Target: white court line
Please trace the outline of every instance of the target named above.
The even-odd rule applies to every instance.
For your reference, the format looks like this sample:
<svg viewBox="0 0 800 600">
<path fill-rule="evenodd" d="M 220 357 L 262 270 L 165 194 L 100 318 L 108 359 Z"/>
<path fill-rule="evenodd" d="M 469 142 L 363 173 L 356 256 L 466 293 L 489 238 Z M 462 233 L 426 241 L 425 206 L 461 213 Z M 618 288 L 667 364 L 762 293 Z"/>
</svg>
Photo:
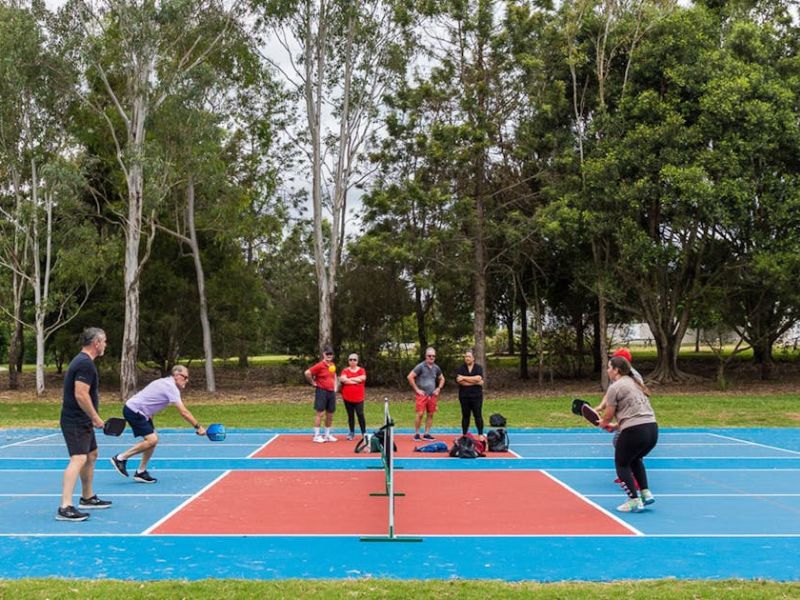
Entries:
<svg viewBox="0 0 800 600">
<path fill-rule="evenodd" d="M 160 438 L 157 448 L 172 447 L 202 447 L 206 446 L 207 442 L 201 442 L 193 444 L 162 442 Z M 134 439 L 128 442 L 103 442 L 101 447 L 117 446 L 122 447 L 126 447 L 130 446 Z M 64 443 L 57 444 L 51 443 L 46 443 L 44 444 L 30 444 L 25 447 L 65 447 Z M 225 447 L 253 447 L 254 443 L 225 443 Z"/>
<path fill-rule="evenodd" d="M 529 538 L 554 539 L 583 538 L 601 539 L 674 538 L 687 539 L 724 538 L 734 539 L 743 538 L 752 539 L 756 538 L 775 539 L 785 538 L 790 539 L 800 538 L 800 534 L 753 533 L 743 534 L 693 533 L 691 534 L 644 534 L 640 536 L 629 536 L 621 534 L 571 535 L 540 534 L 534 535 L 502 535 L 480 534 L 480 538 L 507 539 L 525 539 Z M 251 534 L 154 534 L 147 536 L 154 539 L 159 538 L 207 538 L 234 539 L 249 538 L 268 539 L 291 538 L 307 538 L 311 540 L 321 538 L 343 538 L 350 539 L 362 537 L 369 533 L 357 534 L 350 533 L 344 534 Z M 0 533 L 0 538 L 74 538 L 77 534 L 82 538 L 139 538 L 145 535 L 141 533 L 33 533 Z M 475 538 L 476 534 L 427 534 L 403 533 L 402 536 L 408 536 L 428 538 Z"/>
<path fill-rule="evenodd" d="M 798 460 L 800 456 L 687 456 L 683 455 L 665 456 L 657 456 L 647 455 L 646 461 L 683 460 L 731 460 L 742 461 L 769 460 L 773 461 Z M 509 454 L 515 454 L 520 460 L 543 461 L 555 460 L 564 461 L 605 460 L 613 460 L 613 456 L 521 456 L 509 450 Z M 226 456 L 210 455 L 198 457 L 174 456 L 167 456 L 159 455 L 158 460 L 205 461 L 238 460 L 249 460 L 244 456 Z M 355 454 L 351 457 L 263 457 L 255 460 L 269 460 L 304 461 L 321 459 L 334 461 L 351 460 L 363 460 L 373 458 L 368 456 L 360 456 Z M 9 461 L 67 461 L 68 458 L 30 456 L 26 457 L 6 457 L 0 456 L 0 462 Z M 401 456 L 397 460 L 432 460 L 425 457 L 409 457 Z M 440 458 L 449 458 L 444 452 Z M 491 458 L 491 461 L 504 459 Z M 561 467 L 547 467 L 557 469 Z M 0 471 L 11 469 L 0 469 Z"/>
<path fill-rule="evenodd" d="M 186 493 L 157 493 L 135 494 L 130 494 L 104 493 L 104 498 L 109 497 L 119 498 L 124 497 L 144 497 L 148 498 L 153 497 L 185 497 L 192 494 Z M 41 494 L 31 493 L 0 493 L 0 497 L 7 497 L 11 498 L 22 497 L 61 497 L 60 493 Z"/>
<path fill-rule="evenodd" d="M 273 437 L 249 454 L 248 454 L 246 458 L 252 458 L 256 454 L 276 440 L 282 434 L 273 434 Z"/>
<path fill-rule="evenodd" d="M 24 440 L 13 443 L 0 446 L 0 450 L 23 444 L 28 444 L 26 443 L 32 442 L 43 439 L 46 439 L 54 436 L 61 435 L 58 433 L 54 433 L 28 440 Z M 52 444 L 55 445 L 57 444 Z"/>
<path fill-rule="evenodd" d="M 710 435 L 717 437 L 736 441 L 742 444 L 756 446 L 789 453 L 800 456 L 800 452 L 795 451 L 782 448 L 741 439 L 729 436 L 723 436 L 725 435 L 711 433 Z"/>
<path fill-rule="evenodd" d="M 701 497 L 724 498 L 759 497 L 800 497 L 800 493 L 735 493 L 731 494 L 721 493 L 699 493 L 695 494 L 691 493 L 660 493 L 655 496 L 657 499 L 664 498 L 696 498 Z M 619 493 L 615 494 L 585 494 L 589 497 L 605 498 L 606 497 L 619 497 Z"/>
<path fill-rule="evenodd" d="M 632 526 L 614 514 L 588 499 L 588 496 L 582 494 L 544 470 L 539 470 L 539 472 L 546 476 L 555 483 L 569 492 L 579 499 L 593 507 L 638 536 L 644 535 L 641 531 Z"/>
<path fill-rule="evenodd" d="M 155 523 L 140 533 L 143 535 L 148 535 L 151 531 L 157 527 L 190 503 L 196 498 L 202 495 L 207 490 L 214 486 L 232 471 L 226 471 L 220 475 L 201 489 L 196 493 L 190 496 L 166 515 L 160 519 Z"/>
<path fill-rule="evenodd" d="M 567 446 L 586 446 L 590 447 L 599 446 L 609 446 L 609 441 L 603 442 L 585 442 L 541 443 L 524 443 L 515 442 L 513 446 L 534 446 L 538 447 Z M 728 443 L 708 443 L 698 442 L 672 443 L 668 442 L 666 443 L 659 443 L 657 447 L 662 447 L 666 446 L 675 447 L 687 447 L 691 446 L 708 447 L 733 446 L 740 446 L 743 444 L 734 442 Z"/>
</svg>

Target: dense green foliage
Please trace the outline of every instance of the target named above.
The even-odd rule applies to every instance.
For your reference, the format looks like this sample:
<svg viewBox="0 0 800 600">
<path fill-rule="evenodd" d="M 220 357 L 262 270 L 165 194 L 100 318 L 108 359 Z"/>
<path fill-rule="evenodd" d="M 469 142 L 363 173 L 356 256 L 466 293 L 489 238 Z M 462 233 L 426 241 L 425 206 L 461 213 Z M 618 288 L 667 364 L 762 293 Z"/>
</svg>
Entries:
<svg viewBox="0 0 800 600">
<path fill-rule="evenodd" d="M 542 376 L 553 365 L 574 375 L 601 371 L 604 350 L 635 337 L 607 324 L 646 323 L 657 355 L 650 377 L 660 382 L 684 378 L 677 351 L 691 326 L 714 348 L 727 336 L 740 339 L 765 379 L 771 376 L 776 342 L 797 343 L 793 328 L 800 318 L 800 123 L 800 30 L 788 2 L 604 2 L 600 0 L 422 3 L 371 0 L 352 13 L 338 3 L 320 59 L 327 61 L 320 78 L 282 55 L 277 30 L 288 22 L 302 35 L 300 14 L 322 14 L 314 2 L 265 1 L 227 6 L 214 0 L 167 2 L 134 8 L 116 0 L 105 8 L 92 0 L 72 0 L 55 12 L 38 2 L 3 5 L 0 15 L 0 348 L 11 365 L 34 360 L 38 333 L 49 363 L 71 355 L 78 331 L 91 323 L 108 329 L 110 357 L 135 356 L 166 371 L 176 361 L 209 353 L 245 364 L 249 355 L 271 352 L 317 355 L 322 299 L 318 253 L 343 254 L 332 286 L 334 346 L 370 357 L 375 375 L 388 382 L 400 361 L 413 360 L 428 343 L 449 355 L 474 344 L 478 353 L 511 352 L 520 355 L 519 377 Z M 327 154 L 318 196 L 327 215 L 320 226 L 308 215 L 312 132 Z M 297 114 L 315 84 L 330 112 L 319 133 Z M 141 240 L 132 260 L 129 207 L 141 191 Z M 138 306 L 136 349 L 123 348 L 130 301 L 135 287 Z M 346 48 L 358 57 L 347 107 L 339 85 L 348 67 Z M 147 103 L 141 134 L 130 125 L 137 99 Z M 152 60 L 150 76 L 137 78 L 131 67 Z M 728 359 L 720 356 L 716 378 L 724 388 Z M 47 204 L 38 199 L 53 198 L 53 229 L 46 228 Z M 346 194 L 347 224 L 333 215 Z M 346 167 L 345 191 L 332 177 Z M 341 123 L 360 133 L 347 142 Z M 380 49 L 379 64 L 370 65 L 370 49 Z"/>
</svg>

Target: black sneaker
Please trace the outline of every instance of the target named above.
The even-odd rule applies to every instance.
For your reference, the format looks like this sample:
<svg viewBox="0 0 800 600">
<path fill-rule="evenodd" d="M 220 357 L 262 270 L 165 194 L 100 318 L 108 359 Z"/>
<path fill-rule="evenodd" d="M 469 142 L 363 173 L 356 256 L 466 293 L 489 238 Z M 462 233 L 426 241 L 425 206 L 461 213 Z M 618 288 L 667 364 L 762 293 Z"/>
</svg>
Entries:
<svg viewBox="0 0 800 600">
<path fill-rule="evenodd" d="M 151 477 L 147 470 L 141 472 L 136 472 L 133 477 L 134 481 L 145 483 L 156 483 L 158 479 Z"/>
<path fill-rule="evenodd" d="M 413 440 L 417 441 L 421 441 L 422 438 L 421 437 L 419 433 L 415 433 L 413 437 Z"/>
<path fill-rule="evenodd" d="M 110 460 L 116 471 L 121 475 L 125 477 L 129 477 L 126 467 L 127 460 L 119 460 L 116 456 L 112 456 Z"/>
<path fill-rule="evenodd" d="M 432 440 L 436 439 L 429 433 L 425 433 L 422 437 L 423 439 L 428 440 Z"/>
<path fill-rule="evenodd" d="M 75 522 L 87 520 L 90 516 L 88 513 L 78 511 L 74 506 L 70 505 L 63 508 L 59 507 L 56 516 L 55 515 L 56 520 L 65 521 L 75 521 Z"/>
<path fill-rule="evenodd" d="M 112 505 L 112 501 L 103 500 L 99 499 L 97 495 L 95 495 L 90 498 L 86 499 L 81 496 L 79 503 L 80 508 L 87 509 L 104 509 L 108 508 Z"/>
</svg>

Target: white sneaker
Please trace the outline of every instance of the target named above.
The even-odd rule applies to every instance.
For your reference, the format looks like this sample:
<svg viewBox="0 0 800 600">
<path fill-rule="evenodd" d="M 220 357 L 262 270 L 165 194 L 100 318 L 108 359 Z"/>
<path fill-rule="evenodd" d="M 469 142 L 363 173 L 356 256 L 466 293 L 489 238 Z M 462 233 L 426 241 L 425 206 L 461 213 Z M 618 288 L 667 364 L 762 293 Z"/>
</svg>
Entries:
<svg viewBox="0 0 800 600">
<path fill-rule="evenodd" d="M 654 495 L 652 493 L 649 489 L 642 489 L 640 493 L 641 493 L 641 498 L 644 505 L 649 505 L 654 503 L 655 501 Z"/>
<path fill-rule="evenodd" d="M 321 435 L 315 435 L 312 441 L 316 443 L 323 443 L 327 440 Z"/>
<path fill-rule="evenodd" d="M 339 440 L 331 434 L 326 434 L 325 439 L 325 441 L 330 442 L 336 442 Z"/>
<path fill-rule="evenodd" d="M 640 512 L 644 510 L 644 505 L 641 499 L 637 497 L 636 499 L 630 499 L 621 505 L 617 507 L 617 511 L 622 512 Z"/>
</svg>

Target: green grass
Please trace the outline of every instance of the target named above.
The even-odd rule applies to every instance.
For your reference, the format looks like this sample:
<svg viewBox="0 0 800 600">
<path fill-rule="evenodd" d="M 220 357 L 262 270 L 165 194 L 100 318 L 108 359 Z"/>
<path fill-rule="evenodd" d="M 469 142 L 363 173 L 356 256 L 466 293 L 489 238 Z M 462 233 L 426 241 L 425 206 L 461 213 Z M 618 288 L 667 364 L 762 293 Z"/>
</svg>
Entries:
<svg viewBox="0 0 800 600">
<path fill-rule="evenodd" d="M 800 427 L 800 394 L 779 394 L 768 396 L 719 395 L 656 396 L 652 401 L 661 427 Z M 188 405 L 196 417 L 204 423 L 223 422 L 227 427 L 278 428 L 309 428 L 314 417 L 310 397 L 308 403 L 231 403 Z M 570 412 L 571 396 L 549 398 L 517 398 L 486 401 L 483 415 L 500 412 L 507 418 L 510 427 L 584 427 L 584 422 Z M 61 403 L 19 402 L 0 404 L 0 427 L 57 427 Z M 458 427 L 460 422 L 460 406 L 455 398 L 440 401 L 433 427 Z M 412 428 L 414 417 L 413 401 L 400 401 L 392 404 L 392 414 L 399 428 Z M 159 427 L 187 427 L 177 411 L 168 409 L 157 416 L 156 423 Z M 376 426 L 382 421 L 383 401 L 368 401 L 365 408 L 368 426 Z M 101 403 L 101 417 L 119 416 L 121 410 L 119 403 Z M 346 417 L 340 405 L 333 423 L 340 431 Z M 598 393 L 585 399 L 597 404 L 601 397 Z"/>
<path fill-rule="evenodd" d="M 800 584 L 756 581 L 723 581 L 705 582 L 668 580 L 595 584 L 575 583 L 541 584 L 528 582 L 514 583 L 491 581 L 431 581 L 353 580 L 342 581 L 294 580 L 275 581 L 205 580 L 193 582 L 178 581 L 140 582 L 39 580 L 0 581 L 0 597 L 19 599 L 124 598 L 128 600 L 171 598 L 214 599 L 286 598 L 375 599 L 432 599 L 485 600 L 494 598 L 524 599 L 607 600 L 647 598 L 653 600 L 713 599 L 738 600 L 774 600 L 800 597 Z"/>
</svg>

